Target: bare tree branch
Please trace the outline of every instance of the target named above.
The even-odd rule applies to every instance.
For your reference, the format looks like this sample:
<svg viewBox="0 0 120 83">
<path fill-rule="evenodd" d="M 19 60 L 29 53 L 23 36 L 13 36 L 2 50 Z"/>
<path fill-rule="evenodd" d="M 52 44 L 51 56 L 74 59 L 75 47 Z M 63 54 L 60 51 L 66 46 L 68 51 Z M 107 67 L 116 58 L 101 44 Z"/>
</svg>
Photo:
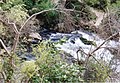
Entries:
<svg viewBox="0 0 120 83">
<path fill-rule="evenodd" d="M 10 57 L 11 55 L 10 53 L 7 49 L 7 48 L 1 39 L 0 38 L 0 43 L 1 43 L 4 49 L 7 53 Z"/>
<path fill-rule="evenodd" d="M 34 14 L 27 19 L 21 27 L 19 31 L 21 32 L 22 30 L 29 20 L 35 16 L 45 12 L 57 10 L 55 9 L 47 9 L 49 10 L 44 10 Z"/>
<path fill-rule="evenodd" d="M 120 34 L 118 33 L 120 32 L 116 33 L 109 37 L 102 43 L 95 49 L 90 53 L 88 54 L 90 58 L 91 55 L 92 56 L 93 53 L 101 48 L 101 46 L 105 44 L 107 41 L 116 36 Z"/>
<path fill-rule="evenodd" d="M 14 31 L 16 34 L 19 33 L 17 27 L 15 23 L 11 23 L 8 18 L 8 24 L 10 24 L 14 26 L 12 27 Z"/>
<path fill-rule="evenodd" d="M 20 33 L 18 32 L 15 36 L 13 47 L 12 48 L 14 54 L 17 47 L 17 45 L 19 42 Z"/>
<path fill-rule="evenodd" d="M 16 25 L 14 23 L 10 23 L 14 25 L 14 28 L 16 32 L 16 34 L 13 47 L 12 50 L 13 48 L 13 53 L 14 53 L 17 47 L 17 45 L 19 42 L 19 40 L 20 34 L 22 30 L 30 19 L 34 18 L 33 17 L 42 13 L 54 10 L 57 10 L 55 9 L 51 9 L 47 10 L 44 10 L 34 14 L 27 19 L 24 23 L 19 30 L 18 32 Z"/>
</svg>

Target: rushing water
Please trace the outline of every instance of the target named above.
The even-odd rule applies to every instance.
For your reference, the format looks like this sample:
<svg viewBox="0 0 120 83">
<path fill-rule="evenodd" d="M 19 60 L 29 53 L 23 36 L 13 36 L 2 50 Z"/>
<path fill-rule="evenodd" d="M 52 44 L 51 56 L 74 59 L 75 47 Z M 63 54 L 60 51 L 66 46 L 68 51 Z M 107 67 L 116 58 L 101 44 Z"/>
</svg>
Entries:
<svg viewBox="0 0 120 83">
<path fill-rule="evenodd" d="M 81 50 L 88 54 L 89 53 L 93 51 L 95 49 L 101 44 L 105 41 L 95 34 L 87 32 L 81 31 L 75 31 L 73 32 L 69 33 L 71 34 L 56 33 L 52 33 L 49 35 L 49 39 L 50 39 L 55 42 L 55 41 L 59 41 L 61 39 L 65 37 L 67 39 L 65 43 L 61 44 L 57 44 L 56 47 L 60 50 L 62 50 L 67 53 L 74 57 L 75 59 L 79 58 L 79 60 L 83 60 L 83 61 L 85 60 L 87 56 L 83 54 L 80 54 L 83 52 L 79 52 L 77 57 L 77 52 L 79 49 L 83 49 Z M 120 45 L 120 43 L 113 40 L 110 40 L 108 41 L 103 45 L 98 50 L 94 52 L 94 57 L 98 60 L 102 59 L 104 61 L 109 64 L 110 64 L 111 69 L 116 73 L 114 74 L 113 77 L 114 78 L 115 74 L 117 76 L 120 77 L 120 74 L 117 75 L 116 74 L 117 73 L 120 72 L 120 57 L 118 54 L 117 56 L 119 57 L 116 57 L 116 53 L 115 55 L 114 51 L 112 51 L 109 49 L 107 48 L 111 48 L 111 49 L 115 48 L 116 49 L 117 47 L 117 50 Z M 90 45 L 90 44 L 88 45 L 87 43 L 87 45 L 83 43 L 83 40 L 82 42 L 80 38 L 82 37 L 88 40 L 88 41 L 92 41 L 96 44 L 94 45 Z M 116 81 L 120 81 L 119 79 L 120 79 L 119 77 L 118 79 L 117 80 L 115 76 L 115 82 Z"/>
<path fill-rule="evenodd" d="M 62 33 L 52 32 L 45 30 L 47 31 L 43 31 L 41 34 L 44 40 L 48 40 L 49 38 L 52 42 L 56 42 L 64 39 L 64 43 L 60 44 L 61 43 L 56 44 L 57 49 L 60 50 L 61 50 L 67 53 L 73 57 L 70 59 L 78 59 L 79 57 L 79 60 L 85 61 L 87 57 L 83 52 L 83 50 L 86 54 L 87 54 L 91 52 L 96 49 L 99 45 L 103 43 L 105 40 L 102 39 L 96 34 L 85 31 L 75 31 L 68 34 Z M 109 64 L 111 68 L 115 73 L 115 75 L 113 74 L 113 78 L 116 75 L 117 76 L 116 73 L 120 72 L 120 56 L 118 55 L 117 54 L 117 58 L 115 52 L 111 50 L 111 48 L 114 49 L 112 48 L 118 49 L 118 46 L 120 49 L 120 43 L 113 40 L 109 40 L 96 51 L 93 54 L 94 57 L 98 60 L 102 59 L 104 61 Z M 35 60 L 35 56 L 34 58 L 30 53 L 30 57 L 28 53 L 27 53 L 24 58 L 27 60 Z M 86 41 L 90 41 L 91 43 L 92 44 L 88 43 L 87 44 L 82 41 L 83 38 Z M 82 51 L 82 52 L 78 52 L 78 56 L 77 53 L 77 52 L 80 48 Z M 119 78 L 117 80 L 118 81 L 120 81 Z M 119 75 L 118 77 L 120 77 L 120 73 Z M 116 76 L 115 79 L 116 80 Z"/>
<path fill-rule="evenodd" d="M 77 58 L 77 54 L 76 52 L 80 49 L 82 49 L 85 53 L 89 53 L 91 52 L 96 48 L 103 42 L 105 41 L 101 39 L 97 36 L 97 35 L 84 32 L 79 31 L 75 31 L 75 32 L 70 33 L 72 34 L 55 33 L 54 33 L 50 35 L 50 39 L 53 41 L 56 41 L 61 39 L 65 37 L 67 38 L 66 42 L 62 44 L 58 44 L 55 46 L 59 48 L 59 50 L 61 50 L 65 51 L 65 52 L 70 54 L 75 58 L 77 59 L 78 57 Z M 109 62 L 110 62 L 110 61 L 114 55 L 107 49 L 105 48 L 115 48 L 117 47 L 119 43 L 111 40 L 107 42 L 98 50 L 94 52 L 96 53 L 94 53 L 96 58 L 99 59 L 101 59 L 101 57 L 104 61 Z M 89 41 L 93 41 L 96 45 L 97 46 L 93 45 L 87 45 L 82 42 L 80 38 L 81 37 L 82 37 L 88 40 Z M 79 58 L 83 60 L 85 60 L 86 56 L 81 56 L 81 53 L 79 53 Z"/>
</svg>

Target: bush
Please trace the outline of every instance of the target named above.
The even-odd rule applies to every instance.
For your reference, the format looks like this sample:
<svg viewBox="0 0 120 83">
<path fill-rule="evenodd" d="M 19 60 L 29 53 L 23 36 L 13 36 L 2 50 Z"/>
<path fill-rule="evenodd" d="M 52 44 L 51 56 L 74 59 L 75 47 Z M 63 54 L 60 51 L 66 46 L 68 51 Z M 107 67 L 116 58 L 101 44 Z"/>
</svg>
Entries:
<svg viewBox="0 0 120 83">
<path fill-rule="evenodd" d="M 99 9 L 105 10 L 106 7 L 108 2 L 110 1 L 108 0 L 84 0 L 86 4 L 92 7 Z"/>
<path fill-rule="evenodd" d="M 11 8 L 18 5 L 22 5 L 23 6 L 24 5 L 22 0 L 7 0 L 5 3 L 1 4 L 1 8 L 4 10 L 10 10 L 10 8 Z"/>
<path fill-rule="evenodd" d="M 61 51 L 58 51 L 54 45 L 56 44 L 49 41 L 43 41 L 38 45 L 33 46 L 33 53 L 36 57 L 35 58 L 37 59 L 30 61 L 24 61 L 22 60 L 16 55 L 11 52 L 11 56 L 4 51 L 7 49 L 2 49 L 2 46 L 0 46 L 0 54 L 2 50 L 5 52 L 1 54 L 0 58 L 0 77 L 5 81 L 3 82 L 16 83 L 21 83 L 19 82 L 25 80 L 24 82 L 38 83 L 43 82 L 85 82 L 83 81 L 90 82 L 105 82 L 108 77 L 109 69 L 110 68 L 101 62 L 102 66 L 97 63 L 94 62 L 96 61 L 90 61 L 89 64 L 88 68 L 85 72 L 85 76 L 84 81 L 82 75 L 84 72 L 82 71 L 86 69 L 80 64 L 79 66 L 77 63 L 68 63 L 65 61 L 61 59 Z M 14 35 L 15 32 L 11 29 L 12 25 L 9 26 L 8 19 L 9 17 L 10 22 L 14 22 L 17 26 L 18 30 L 23 22 L 26 20 L 29 15 L 45 10 L 49 9 L 54 8 L 55 5 L 50 1 L 52 0 L 6 0 L 6 2 L 4 3 L 0 3 L 0 39 L 4 42 L 6 47 L 11 47 L 13 43 L 13 42 L 10 41 L 13 40 L 16 35 Z M 66 25 L 65 27 L 67 31 L 74 27 L 73 25 L 75 24 L 75 28 L 80 27 L 84 25 L 84 22 L 88 22 L 96 18 L 95 15 L 90 12 L 89 9 L 88 5 L 92 7 L 96 7 L 102 9 L 108 5 L 111 7 L 118 8 L 120 3 L 119 2 L 115 3 L 118 5 L 110 5 L 106 0 L 100 1 L 102 0 L 86 0 L 84 1 L 88 4 L 81 3 L 77 1 L 68 1 L 65 6 L 69 9 L 75 8 L 75 11 L 68 12 L 64 11 L 66 13 L 70 14 L 72 18 L 64 16 L 61 12 L 60 14 L 63 18 L 57 18 L 59 14 L 54 11 L 46 12 L 41 14 L 42 18 L 44 22 L 43 26 L 44 25 L 49 28 L 54 27 L 53 25 L 56 24 L 56 20 L 60 22 L 60 26 L 61 25 L 63 24 L 63 28 L 66 21 Z M 25 46 L 23 46 L 24 40 L 27 47 L 28 49 L 31 42 L 27 42 L 29 36 L 25 37 L 20 36 L 19 46 L 17 50 L 15 51 L 20 51 L 21 53 L 20 49 L 22 49 L 24 54 L 24 52 L 26 52 Z M 26 25 L 21 34 L 25 34 L 29 35 L 29 31 L 26 30 L 31 28 L 35 30 L 36 27 L 32 27 L 35 23 L 32 22 L 36 22 L 32 18 Z M 87 41 L 86 39 L 82 38 L 81 39 L 85 44 L 90 45 L 94 45 L 96 44 L 92 41 Z M 83 24 L 79 24 L 79 20 L 80 21 L 84 21 Z M 39 17 L 40 15 L 36 16 L 37 19 L 41 20 Z M 63 40 L 58 43 L 62 43 L 66 41 Z M 76 11 L 82 11 L 81 13 L 75 12 Z M 119 17 L 119 10 L 117 13 Z M 81 26 L 76 26 L 76 25 L 80 25 Z M 2 15 L 1 11 L 3 11 Z M 37 25 L 40 26 L 40 24 Z M 63 30 L 65 32 L 64 28 Z M 56 19 L 55 21 L 53 20 Z M 25 28 L 28 27 L 27 29 Z M 31 32 L 33 31 L 32 29 Z"/>
<path fill-rule="evenodd" d="M 78 82 L 83 81 L 81 76 L 82 72 L 83 69 L 84 71 L 84 68 L 76 64 L 69 64 L 64 61 L 60 58 L 60 55 L 58 51 L 56 51 L 56 49 L 51 42 L 42 42 L 42 44 L 38 45 L 37 48 L 34 49 L 34 54 L 36 54 L 36 57 L 40 57 L 41 58 L 37 58 L 36 62 L 35 62 L 38 67 L 38 69 L 37 73 L 32 76 L 31 79 L 32 82 L 38 82 L 36 83 L 43 82 Z"/>
<path fill-rule="evenodd" d="M 23 9 L 21 5 L 17 5 L 13 7 L 11 7 L 10 12 L 7 13 L 7 17 L 11 19 L 12 20 L 14 20 L 14 22 L 17 22 L 21 24 L 24 22 L 25 22 L 25 21 L 29 15 L 28 15 L 26 11 L 24 10 Z"/>
<path fill-rule="evenodd" d="M 84 76 L 84 80 L 87 82 L 106 82 L 106 81 L 110 74 L 110 69 L 108 65 L 109 64 L 103 64 L 106 62 L 99 60 L 100 64 L 96 62 L 95 63 L 93 59 L 92 61 L 89 62 L 88 67 L 88 68 L 85 72 Z"/>
</svg>

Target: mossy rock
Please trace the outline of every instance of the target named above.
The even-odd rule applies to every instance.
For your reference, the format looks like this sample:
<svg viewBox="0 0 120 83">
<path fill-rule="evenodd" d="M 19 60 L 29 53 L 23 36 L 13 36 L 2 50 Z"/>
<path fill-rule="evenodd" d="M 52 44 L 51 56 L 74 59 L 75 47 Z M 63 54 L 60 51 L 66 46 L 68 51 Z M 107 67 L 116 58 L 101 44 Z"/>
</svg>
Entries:
<svg viewBox="0 0 120 83">
<path fill-rule="evenodd" d="M 82 37 L 80 37 L 80 39 L 84 44 L 88 45 L 92 45 L 96 46 L 96 43 L 94 41 L 90 41 Z"/>
</svg>

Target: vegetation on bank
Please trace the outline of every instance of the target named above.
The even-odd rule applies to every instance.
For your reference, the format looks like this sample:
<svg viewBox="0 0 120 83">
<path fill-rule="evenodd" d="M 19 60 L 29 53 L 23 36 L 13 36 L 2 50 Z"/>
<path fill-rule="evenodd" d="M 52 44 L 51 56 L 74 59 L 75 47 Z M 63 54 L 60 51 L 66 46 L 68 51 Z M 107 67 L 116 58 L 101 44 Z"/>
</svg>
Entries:
<svg viewBox="0 0 120 83">
<path fill-rule="evenodd" d="M 36 38 L 31 38 L 29 37 L 30 33 L 35 33 L 35 32 L 39 33 L 41 30 L 46 29 L 52 31 L 68 33 L 72 31 L 82 29 L 80 30 L 85 30 L 96 33 L 106 36 L 106 38 L 114 34 L 114 33 L 118 33 L 119 28 L 115 28 L 120 24 L 116 23 L 119 19 L 119 15 L 120 11 L 118 11 L 120 7 L 120 1 L 118 0 L 82 0 L 84 1 L 78 0 L 58 0 L 58 2 L 54 0 L 1 0 L 0 5 L 0 82 L 21 83 L 26 83 L 55 82 L 104 82 L 109 79 L 110 75 L 111 75 L 111 71 L 108 64 L 103 64 L 106 62 L 102 61 L 94 61 L 94 58 L 92 58 L 91 59 L 92 53 L 87 55 L 91 57 L 90 62 L 88 62 L 86 67 L 86 62 L 80 63 L 79 62 L 81 61 L 75 60 L 74 59 L 73 63 L 68 63 L 67 59 L 62 57 L 65 56 L 70 56 L 62 51 L 58 51 L 56 47 L 55 48 L 55 43 L 48 40 L 41 40 L 37 38 L 38 41 L 37 44 L 32 44 L 31 40 Z M 109 27 L 106 25 L 106 29 L 103 25 L 100 30 L 97 30 L 96 26 L 92 23 L 90 23 L 90 21 L 94 21 L 97 17 L 93 12 L 90 11 L 91 7 L 103 12 L 108 13 L 108 15 L 104 20 L 103 18 L 103 23 L 100 25 L 108 24 L 109 24 Z M 31 47 L 33 52 L 29 52 L 35 56 L 35 59 L 30 61 L 25 60 L 18 56 L 27 52 Z M 83 38 L 79 38 L 82 39 L 86 44 L 90 44 L 94 45 L 96 44 L 92 41 L 88 41 Z M 60 41 L 56 43 L 63 43 L 64 41 L 60 40 Z M 103 31 L 103 34 L 100 34 L 99 31 Z M 117 24 L 113 26 L 111 25 L 113 25 L 112 23 Z M 109 39 L 113 39 L 114 36 Z M 107 18 L 110 17 L 109 19 Z"/>
</svg>

